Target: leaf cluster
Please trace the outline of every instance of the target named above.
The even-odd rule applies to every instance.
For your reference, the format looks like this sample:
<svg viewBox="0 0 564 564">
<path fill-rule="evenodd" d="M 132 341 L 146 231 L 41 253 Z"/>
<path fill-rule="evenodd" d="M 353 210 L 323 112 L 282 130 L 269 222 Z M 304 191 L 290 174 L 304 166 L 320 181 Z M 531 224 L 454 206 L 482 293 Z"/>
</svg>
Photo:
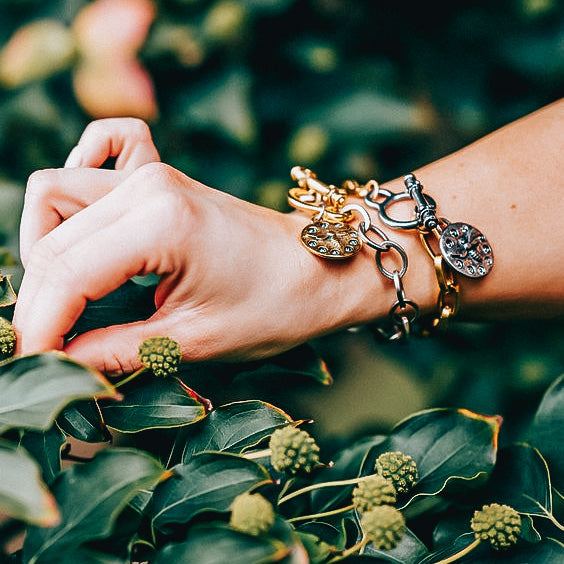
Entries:
<svg viewBox="0 0 564 564">
<path fill-rule="evenodd" d="M 0 530 L 3 543 L 22 531 L 26 534 L 21 549 L 3 549 L 10 562 L 39 563 L 62 562 L 133 563 L 196 562 L 313 562 L 318 564 L 341 561 L 431 564 L 453 558 L 474 541 L 469 524 L 474 511 L 491 502 L 510 505 L 521 514 L 524 523 L 518 543 L 505 551 L 495 551 L 482 543 L 459 562 L 555 562 L 564 555 L 563 500 L 564 459 L 559 443 L 564 427 L 564 376 L 556 380 L 545 393 L 534 418 L 521 439 L 499 447 L 502 417 L 453 408 L 434 408 L 411 414 L 386 434 L 369 434 L 334 452 L 307 475 L 284 475 L 270 465 L 269 438 L 275 430 L 289 425 L 305 427 L 307 423 L 262 400 L 235 401 L 215 407 L 192 387 L 205 372 L 212 375 L 217 366 L 182 365 L 175 377 L 157 378 L 147 371 L 122 385 L 56 351 L 9 359 L 0 365 L 0 510 L 7 518 Z M 362 538 L 361 515 L 350 502 L 356 481 L 375 472 L 375 461 L 381 453 L 399 451 L 411 456 L 417 463 L 419 478 L 413 489 L 399 494 L 395 505 L 403 514 L 408 528 L 397 547 L 384 552 L 364 543 L 361 555 L 349 552 Z M 267 533 L 253 536 L 229 526 L 230 507 L 235 497 L 246 492 L 261 493 L 273 506 L 277 520 Z M 303 362 L 293 368 L 282 360 L 232 367 L 233 374 L 272 374 L 276 364 L 281 374 L 299 373 L 323 384 L 331 381 L 323 363 L 309 350 L 298 355 Z M 82 328 L 122 318 L 121 300 L 111 295 L 102 302 L 90 304 L 80 322 Z M 141 304 L 148 290 L 128 285 L 118 291 Z"/>
</svg>

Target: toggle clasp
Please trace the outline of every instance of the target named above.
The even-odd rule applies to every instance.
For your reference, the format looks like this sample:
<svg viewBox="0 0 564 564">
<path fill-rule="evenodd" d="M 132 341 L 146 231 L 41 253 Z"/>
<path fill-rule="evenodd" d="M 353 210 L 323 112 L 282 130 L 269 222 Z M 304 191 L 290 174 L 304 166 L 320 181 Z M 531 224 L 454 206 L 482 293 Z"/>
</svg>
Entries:
<svg viewBox="0 0 564 564">
<path fill-rule="evenodd" d="M 422 227 L 429 231 L 435 228 L 440 224 L 435 215 L 436 204 L 433 198 L 422 194 L 422 186 L 413 175 L 407 175 L 403 178 L 406 185 L 406 191 L 398 193 L 393 193 L 389 190 L 377 187 L 370 191 L 366 196 L 364 201 L 367 206 L 377 210 L 380 220 L 385 224 L 393 228 L 407 230 L 416 229 Z M 400 220 L 390 216 L 389 211 L 393 204 L 408 199 L 412 200 L 416 203 L 415 212 L 417 217 L 411 220 Z M 411 176 L 414 181 L 406 180 Z M 383 200 L 377 201 L 382 196 Z"/>
</svg>

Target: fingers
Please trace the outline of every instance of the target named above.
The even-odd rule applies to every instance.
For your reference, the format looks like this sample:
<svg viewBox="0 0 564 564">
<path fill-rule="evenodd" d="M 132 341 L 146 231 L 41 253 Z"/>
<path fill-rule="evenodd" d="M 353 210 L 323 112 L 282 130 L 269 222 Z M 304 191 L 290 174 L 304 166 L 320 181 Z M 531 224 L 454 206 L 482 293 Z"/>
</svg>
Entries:
<svg viewBox="0 0 564 564">
<path fill-rule="evenodd" d="M 161 242 L 169 225 L 161 219 L 161 210 L 170 204 L 165 196 L 152 190 L 145 194 L 145 205 L 138 205 L 130 200 L 130 183 L 126 181 L 104 197 L 71 217 L 36 243 L 32 251 L 20 289 L 13 320 L 18 336 L 18 352 L 24 354 L 46 350 L 62 348 L 64 337 L 75 323 L 88 300 L 96 300 L 115 289 L 136 274 L 165 271 Z M 153 219 L 153 227 L 148 228 Z"/>
<path fill-rule="evenodd" d="M 141 363 L 138 357 L 138 350 L 141 343 L 147 338 L 156 336 L 165 335 L 169 336 L 170 332 L 164 323 L 150 319 L 145 321 L 103 328 L 90 331 L 71 340 L 65 348 L 65 352 L 78 361 L 93 367 L 109 375 L 116 375 L 133 372 L 141 367 Z"/>
<path fill-rule="evenodd" d="M 78 143 L 70 153 L 65 163 L 65 168 L 86 167 L 100 167 L 110 157 L 116 157 L 115 168 L 131 172 L 145 164 L 160 161 L 160 156 L 152 140 L 150 129 L 146 123 L 136 118 L 108 118 L 91 122 L 84 131 Z"/>
<path fill-rule="evenodd" d="M 52 169 L 34 172 L 29 178 L 26 190 L 25 203 L 20 222 L 20 254 L 23 265 L 27 264 L 30 251 L 34 244 L 56 227 L 63 221 L 91 204 L 107 194 L 126 177 L 124 171 L 117 171 L 90 169 Z"/>
</svg>

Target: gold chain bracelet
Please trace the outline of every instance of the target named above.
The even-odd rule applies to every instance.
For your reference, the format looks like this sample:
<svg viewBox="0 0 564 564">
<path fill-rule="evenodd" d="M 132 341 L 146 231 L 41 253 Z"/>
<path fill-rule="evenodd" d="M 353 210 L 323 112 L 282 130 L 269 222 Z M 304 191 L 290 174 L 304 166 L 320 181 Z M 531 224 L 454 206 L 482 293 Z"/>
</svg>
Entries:
<svg viewBox="0 0 564 564">
<path fill-rule="evenodd" d="M 397 242 L 391 241 L 383 231 L 374 225 L 368 212 L 361 205 L 347 202 L 348 196 L 365 197 L 378 188 L 377 181 L 371 180 L 363 186 L 352 180 L 346 181 L 339 187 L 321 182 L 311 170 L 297 166 L 291 169 L 291 177 L 297 182 L 299 186 L 289 189 L 288 202 L 294 208 L 315 213 L 310 222 L 301 232 L 300 240 L 306 249 L 315 255 L 326 259 L 339 260 L 350 258 L 357 254 L 365 244 L 375 251 L 375 261 L 378 269 L 383 276 L 393 282 L 396 294 L 396 300 L 390 309 L 388 317 L 390 327 L 377 327 L 377 334 L 386 340 L 393 341 L 408 338 L 419 315 L 419 309 L 416 303 L 406 297 L 402 280 L 407 270 L 408 262 L 407 255 L 404 250 Z M 388 269 L 383 265 L 382 254 L 395 251 L 401 262 L 401 266 L 393 270 Z M 357 230 L 350 223 L 354 218 L 356 213 L 361 219 Z M 380 237 L 381 241 L 374 240 L 374 236 Z"/>
</svg>

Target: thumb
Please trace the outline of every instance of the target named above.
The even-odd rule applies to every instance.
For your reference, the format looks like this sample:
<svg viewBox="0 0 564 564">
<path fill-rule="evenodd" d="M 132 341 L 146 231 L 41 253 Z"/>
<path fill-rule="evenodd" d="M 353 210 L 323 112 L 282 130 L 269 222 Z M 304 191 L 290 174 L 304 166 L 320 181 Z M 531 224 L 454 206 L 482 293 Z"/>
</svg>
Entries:
<svg viewBox="0 0 564 564">
<path fill-rule="evenodd" d="M 139 347 L 145 339 L 158 336 L 169 336 L 163 323 L 150 320 L 106 327 L 93 330 L 80 335 L 68 342 L 63 350 L 72 358 L 94 368 L 108 375 L 113 376 L 131 373 L 142 367 L 138 354 Z"/>
</svg>

